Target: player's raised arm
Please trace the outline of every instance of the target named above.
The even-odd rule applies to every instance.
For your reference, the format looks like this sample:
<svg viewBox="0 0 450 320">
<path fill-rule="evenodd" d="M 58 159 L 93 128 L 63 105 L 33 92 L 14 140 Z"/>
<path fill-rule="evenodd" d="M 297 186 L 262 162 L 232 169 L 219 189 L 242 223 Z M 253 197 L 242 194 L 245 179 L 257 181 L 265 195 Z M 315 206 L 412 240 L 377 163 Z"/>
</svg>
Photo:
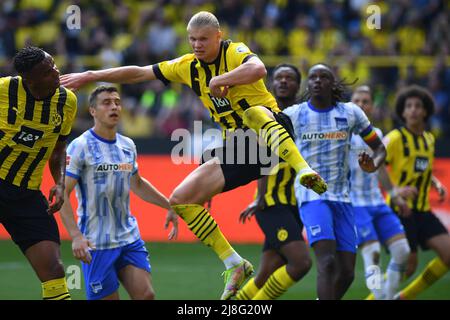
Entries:
<svg viewBox="0 0 450 320">
<path fill-rule="evenodd" d="M 267 73 L 265 66 L 261 60 L 258 57 L 254 56 L 247 60 L 247 61 L 231 71 L 218 76 L 212 78 L 209 84 L 209 87 L 213 96 L 218 97 L 224 97 L 227 93 L 227 91 L 230 86 L 248 84 L 253 83 L 265 77 Z"/>
<path fill-rule="evenodd" d="M 142 67 L 136 66 L 126 66 L 94 71 L 91 70 L 80 73 L 74 73 L 62 75 L 60 78 L 61 85 L 62 85 L 72 90 L 76 90 L 85 85 L 92 82 L 96 82 L 127 83 L 136 83 L 146 81 L 155 80 L 156 78 L 151 65 Z"/>
</svg>

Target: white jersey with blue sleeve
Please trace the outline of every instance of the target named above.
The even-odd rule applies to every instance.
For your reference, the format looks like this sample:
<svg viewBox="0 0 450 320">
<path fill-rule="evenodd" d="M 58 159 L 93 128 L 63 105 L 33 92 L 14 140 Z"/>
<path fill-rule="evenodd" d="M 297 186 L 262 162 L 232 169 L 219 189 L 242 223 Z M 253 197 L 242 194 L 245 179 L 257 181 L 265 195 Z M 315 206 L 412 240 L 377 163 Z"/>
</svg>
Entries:
<svg viewBox="0 0 450 320">
<path fill-rule="evenodd" d="M 110 249 L 120 247 L 134 242 L 141 238 L 136 220 L 130 211 L 130 179 L 137 171 L 137 157 L 136 146 L 130 138 L 117 134 L 115 140 L 107 140 L 96 135 L 94 131 L 90 129 L 71 142 L 67 148 L 68 162 L 66 169 L 66 175 L 78 180 L 76 194 L 78 201 L 78 226 L 85 237 L 95 244 L 97 249 Z"/>
<path fill-rule="evenodd" d="M 372 149 L 368 146 L 360 136 L 353 134 L 351 139 L 350 160 L 349 164 L 350 164 L 351 179 L 350 194 L 351 201 L 353 206 L 359 206 L 363 207 L 372 206 L 385 205 L 385 200 L 379 187 L 378 176 L 378 171 L 371 173 L 363 171 L 359 165 L 358 160 L 359 154 L 364 151 L 370 155 L 374 154 L 373 153 Z M 380 140 L 383 136 L 383 135 L 380 129 L 374 128 Z"/>
<path fill-rule="evenodd" d="M 308 101 L 290 107 L 282 111 L 291 119 L 296 137 L 296 144 L 303 157 L 313 170 L 319 173 L 328 185 L 328 191 L 320 195 L 300 185 L 297 178 L 295 186 L 297 200 L 301 203 L 316 200 L 324 200 L 344 202 L 350 202 L 349 191 L 349 157 L 350 141 L 352 133 L 359 134 L 370 127 L 370 122 L 364 112 L 356 105 L 350 102 L 346 103 L 339 103 L 327 109 L 317 109 Z"/>
</svg>

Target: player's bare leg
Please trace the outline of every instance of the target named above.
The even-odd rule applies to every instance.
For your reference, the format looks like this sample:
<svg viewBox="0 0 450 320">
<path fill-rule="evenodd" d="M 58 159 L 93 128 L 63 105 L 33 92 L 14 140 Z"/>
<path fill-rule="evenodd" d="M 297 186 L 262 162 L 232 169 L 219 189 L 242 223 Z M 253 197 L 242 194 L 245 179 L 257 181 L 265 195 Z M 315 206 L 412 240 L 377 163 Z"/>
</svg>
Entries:
<svg viewBox="0 0 450 320">
<path fill-rule="evenodd" d="M 337 271 L 336 252 L 336 242 L 332 240 L 321 240 L 313 244 L 312 248 L 313 247 L 316 258 L 317 268 L 317 295 L 319 300 L 332 300 L 336 299 L 335 287 L 334 278 Z"/>
<path fill-rule="evenodd" d="M 267 250 L 263 252 L 261 257 L 259 270 L 254 278 L 255 285 L 259 288 L 263 288 L 262 287 L 273 272 L 280 267 L 286 264 L 288 262 L 275 250 Z"/>
<path fill-rule="evenodd" d="M 70 295 L 67 286 L 64 269 L 60 256 L 60 248 L 58 243 L 48 240 L 41 241 L 29 247 L 25 252 L 25 256 L 29 261 L 35 272 L 42 284 L 43 298 L 46 299 L 58 300 L 63 299 L 70 299 Z"/>
<path fill-rule="evenodd" d="M 253 266 L 246 260 L 241 257 L 231 246 L 220 230 L 215 221 L 206 208 L 202 207 L 204 203 L 223 190 L 225 181 L 220 164 L 214 158 L 198 167 L 186 177 L 180 185 L 176 187 L 169 200 L 172 207 L 177 214 L 184 220 L 191 231 L 206 245 L 212 248 L 224 263 L 227 270 L 224 272 L 225 282 L 225 289 L 220 299 L 227 300 L 234 296 L 240 287 L 253 273 Z"/>
<path fill-rule="evenodd" d="M 130 296 L 131 300 L 155 300 L 155 295 L 151 281 L 151 275 L 147 271 L 132 265 L 128 265 L 118 271 L 118 275 L 121 282 Z"/>
<path fill-rule="evenodd" d="M 273 270 L 272 273 L 263 286 L 253 298 L 255 300 L 272 300 L 276 299 L 284 293 L 289 288 L 302 278 L 310 269 L 312 264 L 307 247 L 304 241 L 297 240 L 287 243 L 280 248 L 280 254 L 287 263 Z"/>
<path fill-rule="evenodd" d="M 342 298 L 352 283 L 354 279 L 354 272 L 356 260 L 356 254 L 351 252 L 341 251 L 336 251 L 336 262 L 337 270 L 335 280 L 335 298 L 339 300 Z"/>
</svg>

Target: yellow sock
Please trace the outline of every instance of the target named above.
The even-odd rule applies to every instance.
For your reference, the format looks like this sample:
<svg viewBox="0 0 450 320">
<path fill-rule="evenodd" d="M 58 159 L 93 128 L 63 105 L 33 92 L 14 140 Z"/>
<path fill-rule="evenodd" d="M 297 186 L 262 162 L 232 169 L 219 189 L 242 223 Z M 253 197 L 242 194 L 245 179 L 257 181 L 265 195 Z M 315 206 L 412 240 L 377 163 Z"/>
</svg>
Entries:
<svg viewBox="0 0 450 320">
<path fill-rule="evenodd" d="M 424 271 L 405 288 L 401 291 L 400 295 L 401 299 L 412 300 L 410 299 L 415 299 L 417 295 L 425 290 L 447 273 L 448 268 L 440 258 L 436 257 L 431 261 L 429 262 Z"/>
<path fill-rule="evenodd" d="M 262 110 L 256 107 L 245 110 L 243 118 L 244 124 L 253 130 L 264 139 L 273 152 L 288 163 L 291 167 L 295 169 L 297 173 L 301 170 L 310 168 L 309 166 L 303 158 L 293 140 L 285 128 L 276 121 L 272 119 Z"/>
<path fill-rule="evenodd" d="M 44 300 L 71 300 L 71 297 L 67 287 L 67 285 L 65 277 L 64 278 L 60 278 L 47 281 L 42 283 L 42 295 Z"/>
<path fill-rule="evenodd" d="M 194 204 L 185 204 L 181 205 L 177 205 L 171 206 L 175 211 L 187 224 L 190 230 L 206 245 L 213 249 L 222 261 L 229 257 L 229 256 L 235 252 L 234 250 L 221 232 L 219 227 L 206 208 L 200 205 Z"/>
<path fill-rule="evenodd" d="M 371 293 L 364 299 L 367 300 L 375 300 L 375 297 L 373 293 Z"/>
<path fill-rule="evenodd" d="M 275 300 L 280 296 L 291 286 L 296 282 L 288 275 L 286 268 L 286 264 L 275 271 L 268 279 L 264 285 L 253 298 L 252 300 Z"/>
<path fill-rule="evenodd" d="M 236 300 L 250 300 L 258 293 L 259 289 L 256 285 L 255 282 L 254 278 L 251 278 L 245 285 L 245 286 L 241 288 L 238 292 L 236 296 Z"/>
</svg>

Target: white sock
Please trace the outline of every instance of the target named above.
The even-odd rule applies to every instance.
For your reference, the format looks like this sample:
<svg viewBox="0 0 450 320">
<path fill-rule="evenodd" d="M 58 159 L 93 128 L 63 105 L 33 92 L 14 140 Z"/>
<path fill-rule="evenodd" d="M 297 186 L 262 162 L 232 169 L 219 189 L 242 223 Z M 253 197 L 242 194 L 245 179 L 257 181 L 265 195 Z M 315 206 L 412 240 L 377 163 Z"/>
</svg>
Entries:
<svg viewBox="0 0 450 320">
<path fill-rule="evenodd" d="M 362 257 L 363 257 L 366 283 L 367 288 L 373 293 L 376 300 L 381 300 L 384 298 L 383 291 L 384 284 L 383 277 L 381 271 L 380 265 L 380 261 L 375 261 L 376 256 L 380 260 L 380 252 L 381 248 L 379 242 L 374 242 L 364 246 L 361 251 Z"/>
<path fill-rule="evenodd" d="M 234 252 L 231 255 L 224 260 L 223 261 L 227 270 L 237 265 L 243 261 L 243 259 L 238 253 Z"/>
<path fill-rule="evenodd" d="M 402 276 L 405 270 L 410 252 L 410 248 L 407 239 L 403 238 L 396 241 L 389 245 L 389 250 L 391 255 L 391 259 L 388 266 L 387 271 L 387 276 L 384 293 L 386 299 L 390 300 L 394 298 L 394 296 L 398 289 L 402 278 Z"/>
</svg>

